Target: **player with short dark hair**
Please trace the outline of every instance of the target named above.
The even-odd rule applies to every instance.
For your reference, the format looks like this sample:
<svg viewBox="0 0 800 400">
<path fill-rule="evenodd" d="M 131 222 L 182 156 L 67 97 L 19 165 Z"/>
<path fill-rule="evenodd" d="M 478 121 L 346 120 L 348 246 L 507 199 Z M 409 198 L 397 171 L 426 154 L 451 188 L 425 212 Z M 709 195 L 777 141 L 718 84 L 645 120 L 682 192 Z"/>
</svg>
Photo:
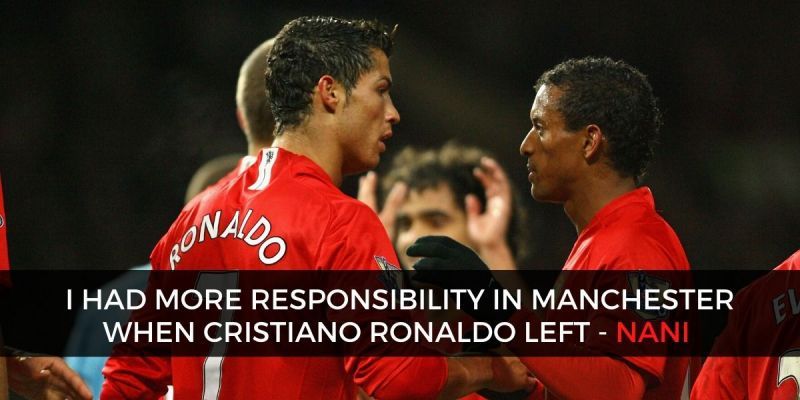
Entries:
<svg viewBox="0 0 800 400">
<path fill-rule="evenodd" d="M 379 23 L 322 17 L 301 17 L 287 24 L 279 33 L 270 54 L 266 76 L 271 108 L 278 124 L 273 148 L 262 149 L 253 165 L 219 189 L 211 191 L 191 201 L 153 251 L 151 260 L 155 270 L 230 269 L 379 270 L 399 263 L 383 227 L 370 208 L 338 190 L 343 176 L 375 167 L 399 118 L 389 93 L 392 81 L 388 56 L 391 50 L 391 37 Z M 103 395 L 115 398 L 161 395 L 170 379 L 177 397 L 198 398 L 206 396 L 222 399 L 261 397 L 270 398 L 355 398 L 358 386 L 377 399 L 455 397 L 486 387 L 512 391 L 532 384 L 520 362 L 502 358 L 447 359 L 443 357 L 373 357 L 352 355 L 340 357 L 186 357 L 156 358 L 112 357 L 107 364 Z M 218 217 L 220 226 L 238 226 L 240 234 L 234 229 L 208 231 L 204 240 L 187 244 L 187 233 L 214 224 Z"/>
<path fill-rule="evenodd" d="M 492 268 L 513 269 L 529 256 L 529 232 L 522 228 L 527 218 L 527 212 L 520 204 L 517 195 L 501 166 L 485 150 L 453 142 L 449 142 L 439 148 L 423 150 L 410 147 L 404 149 L 393 158 L 387 174 L 380 179 L 382 204 L 380 216 L 392 239 L 404 267 L 410 268 L 416 259 L 405 256 L 405 251 L 417 238 L 427 235 L 446 235 L 466 244 L 478 252 Z M 377 210 L 375 195 L 378 177 L 373 173 L 369 173 L 360 181 L 359 198 Z"/>
<path fill-rule="evenodd" d="M 563 268 L 567 270 L 689 270 L 689 263 L 675 232 L 656 211 L 651 189 L 637 185 L 652 155 L 652 145 L 657 137 L 660 124 L 660 116 L 652 90 L 644 75 L 624 62 L 590 57 L 563 62 L 541 76 L 536 87 L 537 93 L 530 112 L 532 127 L 520 146 L 520 153 L 527 158 L 532 195 L 536 200 L 561 204 L 578 232 L 578 237 Z M 520 357 L 525 364 L 550 392 L 561 398 L 628 399 L 673 399 L 681 397 L 688 360 L 683 357 L 645 357 L 615 354 L 616 347 L 602 337 L 594 336 L 581 345 L 568 344 L 563 353 L 576 357 Z M 475 269 L 486 270 L 484 263 L 468 249 L 446 238 L 428 237 L 418 240 L 408 251 L 410 256 L 427 257 L 414 264 L 418 272 L 470 266 Z M 613 321 L 629 319 L 633 311 L 585 310 L 570 316 L 576 321 Z M 525 321 L 542 321 L 542 316 L 533 313 L 519 312 L 510 320 L 522 329 Z M 446 287 L 459 285 L 457 281 L 443 281 L 456 274 L 438 274 L 434 282 Z M 512 342 L 507 345 L 519 353 L 524 343 Z M 611 287 L 627 287 L 628 282 L 605 282 Z M 435 279 L 424 273 L 416 279 Z"/>
<path fill-rule="evenodd" d="M 538 80 L 535 87 L 537 91 L 544 86 L 557 87 L 563 90 L 556 107 L 563 116 L 566 130 L 575 131 L 589 124 L 596 124 L 603 128 L 603 137 L 609 143 L 606 156 L 616 172 L 624 177 L 640 178 L 645 174 L 647 166 L 652 159 L 662 121 L 661 114 L 649 83 L 641 72 L 621 61 L 615 61 L 609 58 L 586 58 L 565 61 L 542 75 Z"/>
<path fill-rule="evenodd" d="M 292 41 L 283 41 L 276 43 L 270 55 L 267 79 L 267 90 L 270 94 L 270 104 L 277 126 L 275 134 L 280 136 L 285 130 L 299 126 L 311 111 L 312 103 L 311 93 L 317 84 L 320 76 L 331 75 L 344 90 L 345 94 L 349 95 L 364 71 L 373 70 L 376 60 L 374 55 L 377 50 L 388 58 L 392 55 L 394 32 L 388 33 L 383 25 L 376 21 L 360 20 L 353 21 L 328 17 L 309 17 L 296 19 L 285 26 L 279 35 L 292 37 Z M 388 81 L 383 89 L 387 93 L 392 81 Z"/>
</svg>

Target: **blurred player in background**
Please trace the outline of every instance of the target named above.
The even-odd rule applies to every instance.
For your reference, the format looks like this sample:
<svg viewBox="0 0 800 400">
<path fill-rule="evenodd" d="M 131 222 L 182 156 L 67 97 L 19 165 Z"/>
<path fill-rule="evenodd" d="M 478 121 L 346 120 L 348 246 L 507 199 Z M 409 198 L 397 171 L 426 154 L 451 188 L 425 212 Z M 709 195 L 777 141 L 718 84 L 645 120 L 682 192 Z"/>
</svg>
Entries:
<svg viewBox="0 0 800 400">
<path fill-rule="evenodd" d="M 274 148 L 262 149 L 254 165 L 217 190 L 207 192 L 189 203 L 150 256 L 154 269 L 201 269 L 205 268 L 244 269 L 374 269 L 398 262 L 387 236 L 374 212 L 362 203 L 343 194 L 338 188 L 343 176 L 375 167 L 399 117 L 388 93 L 392 83 L 388 59 L 392 49 L 392 39 L 383 26 L 375 22 L 304 16 L 287 24 L 278 35 L 268 60 L 267 85 L 271 108 L 276 121 Z M 446 359 L 442 357 L 247 357 L 208 357 L 141 358 L 112 356 L 106 365 L 103 395 L 109 398 L 148 397 L 162 395 L 171 379 L 177 397 L 201 398 L 204 394 L 221 399 L 261 397 L 268 398 L 355 398 L 358 385 L 375 398 L 425 398 L 457 396 L 486 387 L 513 391 L 531 384 L 522 364 L 499 358 Z M 260 247 L 237 240 L 210 237 L 184 252 L 174 250 L 187 230 L 218 210 L 225 225 L 250 210 L 250 221 L 267 225 Z"/>
<path fill-rule="evenodd" d="M 237 83 L 236 97 L 237 117 L 240 127 L 244 133 L 248 143 L 248 154 L 255 157 L 262 148 L 271 146 L 273 140 L 274 120 L 269 104 L 265 84 L 266 60 L 272 48 L 275 38 L 270 38 L 257 47 L 246 59 L 241 67 Z"/>
<path fill-rule="evenodd" d="M 446 236 L 465 244 L 476 251 L 492 268 L 509 270 L 514 269 L 528 256 L 529 236 L 525 227 L 527 212 L 519 203 L 516 193 L 501 166 L 483 150 L 448 141 L 442 148 L 423 150 L 408 147 L 394 157 L 387 174 L 380 179 L 383 197 L 380 219 L 387 230 L 404 268 L 411 268 L 416 259 L 405 254 L 407 248 L 420 237 L 428 235 Z M 359 199 L 377 211 L 377 174 L 370 172 L 359 180 Z M 472 321 L 465 313 L 453 307 L 442 310 L 429 310 L 425 312 L 427 320 L 435 323 Z M 436 349 L 448 354 L 469 351 L 457 343 L 438 343 Z M 476 393 L 463 399 L 478 399 L 483 397 Z"/>
<path fill-rule="evenodd" d="M 640 181 L 652 156 L 661 122 L 661 116 L 651 87 L 644 75 L 626 63 L 605 58 L 584 58 L 565 61 L 542 75 L 536 85 L 537 93 L 530 114 L 532 126 L 520 147 L 520 153 L 527 158 L 532 197 L 538 201 L 562 204 L 567 215 L 575 226 L 579 236 L 562 270 L 614 270 L 649 269 L 689 270 L 689 263 L 676 234 L 655 210 L 653 197 L 649 188 L 640 186 Z M 568 344 L 562 352 L 576 357 L 521 357 L 523 362 L 545 386 L 552 396 L 571 399 L 678 399 L 682 393 L 688 361 L 685 357 L 644 357 L 615 354 L 615 347 L 594 335 L 582 346 Z M 470 268 L 486 271 L 485 263 L 469 249 L 450 239 L 439 237 L 427 237 L 419 240 L 407 250 L 410 256 L 427 257 L 414 265 L 421 271 Z M 605 311 L 586 310 L 584 315 L 573 315 L 574 320 L 589 321 L 599 317 L 612 321 L 628 319 L 632 316 Z M 417 277 L 444 287 L 458 287 L 458 274 Z M 527 321 L 542 321 L 541 315 L 519 311 L 511 320 L 519 325 Z M 508 348 L 521 354 L 524 343 L 511 342 Z M 610 287 L 627 287 L 628 282 L 619 282 Z M 486 284 L 496 283 L 489 273 Z"/>
<path fill-rule="evenodd" d="M 465 244 L 477 252 L 494 269 L 514 269 L 527 257 L 529 241 L 528 231 L 521 228 L 526 222 L 526 211 L 515 198 L 515 192 L 499 164 L 480 149 L 451 142 L 440 148 L 422 151 L 410 147 L 403 150 L 393 159 L 388 173 L 381 179 L 382 193 L 386 193 L 379 217 L 389 233 L 403 268 L 411 268 L 416 259 L 405 254 L 407 248 L 420 237 L 430 235 L 446 236 Z M 370 172 L 360 180 L 358 198 L 376 210 L 377 174 Z M 446 310 L 430 310 L 426 312 L 429 321 L 437 322 L 461 320 L 465 315 L 454 307 Z M 461 351 L 460 347 L 449 346 L 441 349 L 451 353 Z"/>
<path fill-rule="evenodd" d="M 442 235 L 451 237 L 475 250 L 492 268 L 513 269 L 528 257 L 530 240 L 525 225 L 527 213 L 517 200 L 516 195 L 501 166 L 485 152 L 480 149 L 451 142 L 438 149 L 421 151 L 410 147 L 405 149 L 394 158 L 387 173 L 380 181 L 385 196 L 379 216 L 394 243 L 402 265 L 410 269 L 416 259 L 407 256 L 404 251 L 419 237 L 429 235 Z M 378 179 L 375 173 L 371 172 L 361 179 L 359 187 L 359 199 L 377 210 L 375 193 Z"/>
<path fill-rule="evenodd" d="M 707 359 L 692 390 L 691 399 L 796 400 L 800 398 L 800 278 L 800 251 L 797 251 L 771 272 L 740 291 L 735 298 L 733 308 L 728 317 L 728 324 L 717 339 L 711 352 L 712 356 Z M 764 349 L 770 349 L 769 354 L 781 354 L 773 357 L 746 355 L 754 353 L 757 348 L 762 355 Z"/>
</svg>

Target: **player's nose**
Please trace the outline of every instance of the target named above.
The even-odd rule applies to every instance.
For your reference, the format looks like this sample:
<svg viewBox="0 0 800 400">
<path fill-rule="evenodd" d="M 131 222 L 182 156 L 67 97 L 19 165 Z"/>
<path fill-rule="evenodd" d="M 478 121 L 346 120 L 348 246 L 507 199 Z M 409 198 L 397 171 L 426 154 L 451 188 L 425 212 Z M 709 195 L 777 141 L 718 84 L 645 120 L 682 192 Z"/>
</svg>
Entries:
<svg viewBox="0 0 800 400">
<path fill-rule="evenodd" d="M 399 112 L 396 108 L 391 101 L 390 101 L 388 105 L 386 116 L 386 120 L 392 125 L 396 124 L 400 122 L 400 116 Z"/>
<path fill-rule="evenodd" d="M 533 129 L 527 133 L 520 146 L 520 154 L 524 157 L 528 157 L 533 154 Z"/>
</svg>

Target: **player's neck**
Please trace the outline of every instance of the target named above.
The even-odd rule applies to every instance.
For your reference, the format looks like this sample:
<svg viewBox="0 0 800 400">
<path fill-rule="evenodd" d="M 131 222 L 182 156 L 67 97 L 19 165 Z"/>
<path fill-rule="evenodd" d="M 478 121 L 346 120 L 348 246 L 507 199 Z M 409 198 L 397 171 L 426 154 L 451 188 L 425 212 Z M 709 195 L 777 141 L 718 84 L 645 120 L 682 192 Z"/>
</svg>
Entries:
<svg viewBox="0 0 800 400">
<path fill-rule="evenodd" d="M 248 155 L 253 156 L 257 156 L 262 149 L 267 148 L 272 146 L 271 142 L 267 143 L 267 142 L 252 141 L 248 143 Z"/>
<path fill-rule="evenodd" d="M 286 130 L 274 139 L 272 145 L 309 158 L 326 172 L 336 186 L 340 186 L 342 181 L 342 156 L 339 150 L 339 145 L 335 141 L 335 135 L 327 134 L 325 127 L 317 127 L 310 123 L 305 123 L 295 128 Z"/>
<path fill-rule="evenodd" d="M 594 216 L 604 207 L 615 199 L 635 189 L 636 186 L 633 178 L 607 177 L 604 179 L 590 179 L 579 187 L 573 194 L 569 200 L 564 203 L 564 209 L 579 234 L 586 228 Z"/>
</svg>

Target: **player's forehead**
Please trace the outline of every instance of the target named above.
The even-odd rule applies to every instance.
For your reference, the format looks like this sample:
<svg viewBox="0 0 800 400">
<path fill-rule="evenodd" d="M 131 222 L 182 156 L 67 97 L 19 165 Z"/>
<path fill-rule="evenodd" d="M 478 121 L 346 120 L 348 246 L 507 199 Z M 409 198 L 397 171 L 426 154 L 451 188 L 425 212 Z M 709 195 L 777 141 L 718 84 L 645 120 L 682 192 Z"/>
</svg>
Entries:
<svg viewBox="0 0 800 400">
<path fill-rule="evenodd" d="M 402 212 L 417 215 L 423 213 L 431 213 L 438 212 L 448 214 L 461 211 L 456 202 L 455 195 L 451 187 L 446 182 L 440 182 L 434 186 L 430 186 L 419 188 L 412 188 L 409 192 L 406 200 L 400 210 Z"/>
<path fill-rule="evenodd" d="M 556 86 L 545 84 L 539 87 L 530 111 L 530 116 L 531 120 L 539 118 L 539 119 L 543 119 L 557 111 L 557 102 L 563 93 L 561 89 Z"/>
</svg>

